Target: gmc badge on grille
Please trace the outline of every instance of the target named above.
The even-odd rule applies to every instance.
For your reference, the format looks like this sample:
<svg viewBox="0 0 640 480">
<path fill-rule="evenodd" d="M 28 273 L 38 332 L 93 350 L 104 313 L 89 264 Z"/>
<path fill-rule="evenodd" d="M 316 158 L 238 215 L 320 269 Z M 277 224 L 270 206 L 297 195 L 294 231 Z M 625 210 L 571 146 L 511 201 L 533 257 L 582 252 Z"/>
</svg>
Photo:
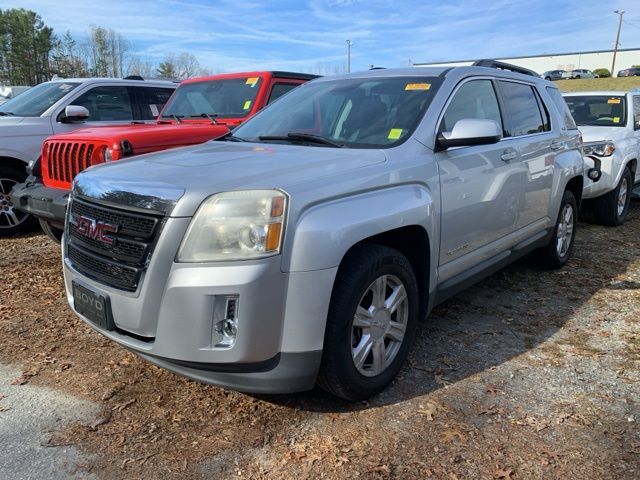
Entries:
<svg viewBox="0 0 640 480">
<path fill-rule="evenodd" d="M 108 233 L 117 233 L 117 226 L 104 222 L 99 221 L 85 216 L 75 216 L 73 224 L 76 226 L 76 232 L 81 235 L 104 243 L 110 245 L 114 244 L 114 239 L 107 236 Z"/>
</svg>

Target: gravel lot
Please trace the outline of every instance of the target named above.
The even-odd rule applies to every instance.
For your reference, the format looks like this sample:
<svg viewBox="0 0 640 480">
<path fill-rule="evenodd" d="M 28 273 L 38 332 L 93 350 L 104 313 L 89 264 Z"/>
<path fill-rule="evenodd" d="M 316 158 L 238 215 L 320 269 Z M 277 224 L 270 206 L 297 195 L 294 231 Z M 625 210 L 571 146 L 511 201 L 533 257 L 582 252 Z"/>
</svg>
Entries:
<svg viewBox="0 0 640 480">
<path fill-rule="evenodd" d="M 348 405 L 317 391 L 286 397 L 253 397 L 192 382 L 148 364 L 85 327 L 68 309 L 64 300 L 58 248 L 41 235 L 2 240 L 0 306 L 0 364 L 13 366 L 0 368 L 0 436 L 14 432 L 14 450 L 28 451 L 34 439 L 67 448 L 52 450 L 55 460 L 77 475 L 101 478 L 341 478 L 539 479 L 638 479 L 640 473 L 640 201 L 634 199 L 626 226 L 611 229 L 581 222 L 573 261 L 562 271 L 544 272 L 528 258 L 493 276 L 437 308 L 420 328 L 409 362 L 391 388 L 368 403 Z M 47 400 L 33 403 L 33 409 L 16 408 L 40 391 L 47 391 Z M 54 478 L 44 469 L 23 470 L 23 478 Z M 16 420 L 18 415 L 45 418 L 64 418 L 63 422 Z M 0 458 L 0 478 L 7 478 L 7 456 Z M 69 416 L 64 405 L 84 405 Z"/>
</svg>

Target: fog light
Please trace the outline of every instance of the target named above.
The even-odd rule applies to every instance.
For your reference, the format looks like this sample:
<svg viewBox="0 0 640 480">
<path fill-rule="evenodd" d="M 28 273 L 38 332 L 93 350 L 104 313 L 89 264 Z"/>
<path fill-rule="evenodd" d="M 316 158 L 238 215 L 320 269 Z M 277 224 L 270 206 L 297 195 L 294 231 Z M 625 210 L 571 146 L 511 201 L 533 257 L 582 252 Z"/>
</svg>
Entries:
<svg viewBox="0 0 640 480">
<path fill-rule="evenodd" d="M 237 317 L 239 297 L 236 294 L 231 296 L 216 296 L 214 310 L 212 344 L 215 348 L 230 348 L 235 344 L 237 333 Z"/>
<path fill-rule="evenodd" d="M 601 171 L 594 168 L 591 169 L 590 168 L 587 174 L 587 175 L 592 181 L 597 182 L 601 177 Z"/>
</svg>

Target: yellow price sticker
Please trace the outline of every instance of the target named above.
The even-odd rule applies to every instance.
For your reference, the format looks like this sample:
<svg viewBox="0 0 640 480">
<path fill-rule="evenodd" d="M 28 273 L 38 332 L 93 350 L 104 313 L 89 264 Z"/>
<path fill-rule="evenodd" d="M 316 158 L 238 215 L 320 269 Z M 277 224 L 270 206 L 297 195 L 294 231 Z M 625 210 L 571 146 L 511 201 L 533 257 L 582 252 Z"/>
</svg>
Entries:
<svg viewBox="0 0 640 480">
<path fill-rule="evenodd" d="M 620 117 L 613 117 L 613 123 L 620 123 Z"/>
<path fill-rule="evenodd" d="M 429 90 L 431 85 L 432 84 L 426 83 L 410 83 L 405 86 L 405 90 Z"/>
<path fill-rule="evenodd" d="M 621 102 L 622 101 L 618 98 L 611 98 L 609 99 L 608 100 L 608 104 L 620 104 Z"/>
<path fill-rule="evenodd" d="M 249 77 L 248 79 L 247 77 L 246 83 L 247 85 L 251 85 L 253 88 L 258 83 L 259 79 L 259 77 Z"/>
<path fill-rule="evenodd" d="M 402 134 L 403 130 L 404 129 L 400 129 L 394 128 L 390 130 L 388 135 L 388 139 L 392 140 L 396 140 L 400 138 Z"/>
<path fill-rule="evenodd" d="M 244 104 L 243 109 L 245 110 L 249 110 L 251 106 L 251 100 L 247 100 Z"/>
</svg>

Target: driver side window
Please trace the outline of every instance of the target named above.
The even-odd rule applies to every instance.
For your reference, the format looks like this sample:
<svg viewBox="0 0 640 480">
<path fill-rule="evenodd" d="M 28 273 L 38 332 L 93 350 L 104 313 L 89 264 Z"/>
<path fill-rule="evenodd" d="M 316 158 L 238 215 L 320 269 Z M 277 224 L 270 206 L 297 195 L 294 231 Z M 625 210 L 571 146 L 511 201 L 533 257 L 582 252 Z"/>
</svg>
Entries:
<svg viewBox="0 0 640 480">
<path fill-rule="evenodd" d="M 451 131 L 458 120 L 465 119 L 490 119 L 495 121 L 502 127 L 502 121 L 499 107 L 495 91 L 491 80 L 472 80 L 464 84 L 458 89 L 446 110 L 439 128 L 439 132 Z"/>
</svg>

